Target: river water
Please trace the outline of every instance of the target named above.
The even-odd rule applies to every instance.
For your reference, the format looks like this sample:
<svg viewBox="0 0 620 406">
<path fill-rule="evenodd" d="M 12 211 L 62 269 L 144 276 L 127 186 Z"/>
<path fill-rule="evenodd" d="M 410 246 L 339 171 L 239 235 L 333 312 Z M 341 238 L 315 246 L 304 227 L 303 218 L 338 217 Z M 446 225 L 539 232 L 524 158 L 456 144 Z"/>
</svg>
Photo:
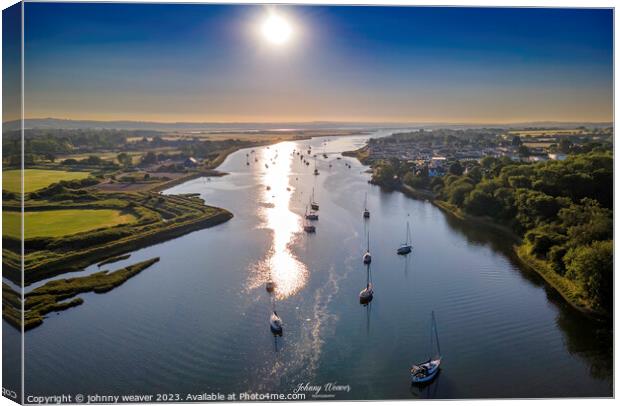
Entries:
<svg viewBox="0 0 620 406">
<path fill-rule="evenodd" d="M 321 391 L 320 395 L 335 395 L 335 399 L 354 399 L 608 396 L 612 394 L 611 338 L 607 329 L 588 321 L 567 306 L 531 272 L 521 268 L 510 252 L 510 241 L 499 233 L 453 219 L 429 203 L 369 185 L 367 169 L 353 158 L 341 157 L 340 152 L 361 147 L 368 136 L 322 138 L 239 151 L 229 156 L 219 169 L 231 173 L 221 178 L 199 178 L 173 188 L 165 193 L 199 193 L 208 204 L 228 208 L 235 217 L 224 224 L 134 252 L 129 260 L 110 265 L 111 270 L 158 255 L 161 261 L 107 294 L 83 294 L 84 305 L 48 317 L 43 325 L 25 334 L 26 394 L 178 394 L 183 401 L 187 393 L 220 392 L 290 393 L 301 384 L 340 386 L 333 392 Z M 435 311 L 443 360 L 442 369 L 433 383 L 424 387 L 411 386 L 408 371 L 411 362 L 424 361 L 430 354 L 430 312 Z M 361 262 L 368 234 L 373 257 L 371 275 L 376 295 L 368 306 L 359 305 L 358 294 L 366 285 L 367 273 Z M 313 191 L 320 208 L 316 234 L 303 233 L 303 216 Z M 407 220 L 411 226 L 414 251 L 406 258 L 394 252 L 405 238 Z M 274 337 L 267 322 L 274 306 L 284 322 L 283 337 Z M 314 158 L 306 166 L 294 151 L 305 150 L 311 145 L 320 175 L 313 176 Z M 371 217 L 365 221 L 361 218 L 366 194 Z M 266 280 L 277 282 L 272 297 L 265 290 Z M 5 339 L 16 332 L 4 323 Z"/>
</svg>

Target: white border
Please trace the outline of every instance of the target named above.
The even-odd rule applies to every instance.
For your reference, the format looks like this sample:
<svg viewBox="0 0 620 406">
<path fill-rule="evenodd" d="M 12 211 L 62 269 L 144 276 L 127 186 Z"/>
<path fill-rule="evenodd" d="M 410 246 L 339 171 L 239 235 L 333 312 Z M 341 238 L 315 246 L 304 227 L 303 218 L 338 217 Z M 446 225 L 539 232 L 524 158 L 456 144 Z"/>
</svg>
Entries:
<svg viewBox="0 0 620 406">
<path fill-rule="evenodd" d="M 524 7 L 599 8 L 615 8 L 616 2 L 612 0 L 525 0 L 517 1 L 495 0 L 457 0 L 443 1 L 431 0 L 427 1 L 413 0 L 398 1 L 374 0 L 338 0 L 334 1 L 326 0 L 299 1 L 293 0 L 284 1 L 278 0 L 265 1 L 255 0 L 232 1 L 228 0 L 210 1 L 155 0 L 143 1 L 94 0 L 90 2 L 137 3 L 178 3 L 255 4 L 267 3 L 276 4 L 302 4 L 399 5 L 437 6 Z M 473 406 L 481 402 L 491 405 L 500 404 L 504 405 L 527 402 L 533 405 L 581 405 L 585 402 L 602 403 L 608 403 L 614 400 L 596 399 L 511 400 L 493 400 L 453 401 L 461 405 Z M 620 267 L 616 261 L 614 268 L 615 277 L 614 286 L 616 293 L 620 277 Z M 0 0 L 2 10 L 18 2 L 14 0 Z M 618 388 L 618 375 L 616 367 L 616 356 L 614 356 L 614 389 Z M 7 406 L 16 404 L 5 398 L 0 396 L 0 406 Z M 620 164 L 616 158 L 614 164 L 614 174 L 619 173 Z M 619 190 L 620 180 L 614 176 L 614 191 Z M 312 401 L 313 405 L 324 405 L 333 404 L 333 402 Z M 614 53 L 614 78 L 615 80 L 615 68 L 618 64 L 618 53 Z M 614 214 L 619 206 L 618 199 L 619 195 L 615 193 Z M 615 119 L 618 108 L 614 99 L 614 130 L 616 132 Z M 618 31 L 614 29 L 614 49 L 618 39 Z M 617 306 L 614 308 L 614 327 L 618 316 Z M 614 349 L 619 348 L 617 334 L 614 338 Z M 614 247 L 618 253 L 619 242 L 615 238 Z M 2 39 L 2 23 L 0 18 L 0 44 Z M 378 401 L 374 404 L 386 405 L 389 401 Z M 62 2 L 86 2 L 78 0 L 62 0 Z M 22 96 L 22 120 L 24 116 L 24 100 Z M 614 215 L 614 235 L 618 230 Z M 617 22 L 617 16 L 614 10 L 614 28 Z M 1 121 L 2 102 L 0 97 L 0 123 Z M 614 95 L 616 94 L 617 84 L 614 79 Z M 0 52 L 0 67 L 3 60 Z M 614 144 L 614 155 L 618 152 Z M 27 0 L 31 2 L 36 2 L 41 0 Z M 3 373 L 0 368 L 0 378 Z M 0 70 L 0 84 L 1 82 L 1 68 Z M 0 236 L 2 229 L 0 224 Z M 363 402 L 352 402 L 358 404 Z M 0 334 L 0 344 L 2 339 Z M 240 402 L 232 402 L 236 404 Z"/>
</svg>

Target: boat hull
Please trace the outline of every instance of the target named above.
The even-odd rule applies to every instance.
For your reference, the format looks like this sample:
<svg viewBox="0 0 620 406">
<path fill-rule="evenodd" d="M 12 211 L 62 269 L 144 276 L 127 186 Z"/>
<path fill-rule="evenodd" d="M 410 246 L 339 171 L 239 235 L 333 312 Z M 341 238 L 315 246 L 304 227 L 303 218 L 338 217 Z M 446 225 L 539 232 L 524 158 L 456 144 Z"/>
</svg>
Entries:
<svg viewBox="0 0 620 406">
<path fill-rule="evenodd" d="M 412 247 L 410 246 L 404 246 L 406 247 L 401 247 L 397 249 L 397 254 L 400 255 L 405 255 L 411 253 L 412 249 Z"/>
<path fill-rule="evenodd" d="M 421 366 L 426 366 L 427 370 L 423 373 L 422 372 L 416 373 L 411 372 L 411 379 L 413 384 L 418 384 L 425 383 L 429 382 L 435 378 L 440 368 L 441 359 L 437 359 L 418 365 Z"/>
</svg>

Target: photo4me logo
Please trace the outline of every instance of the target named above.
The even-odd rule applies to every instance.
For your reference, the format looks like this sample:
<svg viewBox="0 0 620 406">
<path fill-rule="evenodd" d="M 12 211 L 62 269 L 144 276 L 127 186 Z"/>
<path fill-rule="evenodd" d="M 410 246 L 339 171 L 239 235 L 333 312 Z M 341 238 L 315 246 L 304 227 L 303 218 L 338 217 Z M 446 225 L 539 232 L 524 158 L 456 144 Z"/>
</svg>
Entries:
<svg viewBox="0 0 620 406">
<path fill-rule="evenodd" d="M 13 399 L 17 399 L 17 393 L 14 391 L 3 387 L 2 390 L 2 395 Z"/>
</svg>

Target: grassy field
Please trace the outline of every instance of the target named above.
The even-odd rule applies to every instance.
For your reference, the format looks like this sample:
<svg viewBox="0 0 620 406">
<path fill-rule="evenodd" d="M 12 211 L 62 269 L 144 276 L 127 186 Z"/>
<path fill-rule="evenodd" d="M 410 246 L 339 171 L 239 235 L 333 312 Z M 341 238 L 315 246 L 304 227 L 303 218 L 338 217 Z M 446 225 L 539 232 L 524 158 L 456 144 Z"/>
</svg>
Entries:
<svg viewBox="0 0 620 406">
<path fill-rule="evenodd" d="M 73 234 L 100 228 L 107 227 L 134 222 L 136 219 L 132 214 L 122 214 L 119 210 L 101 209 L 86 209 L 82 210 L 56 210 L 29 212 L 25 213 L 25 238 L 42 237 L 56 237 Z M 20 227 L 19 222 L 20 213 L 3 211 L 3 233 L 12 237 L 19 238 Z"/>
<path fill-rule="evenodd" d="M 57 182 L 65 180 L 78 180 L 86 178 L 91 174 L 87 172 L 80 172 L 56 170 L 30 169 L 24 169 L 24 190 L 26 194 L 43 188 Z M 3 177 L 2 188 L 10 192 L 19 193 L 21 188 L 20 170 L 7 170 L 2 173 Z"/>
</svg>

